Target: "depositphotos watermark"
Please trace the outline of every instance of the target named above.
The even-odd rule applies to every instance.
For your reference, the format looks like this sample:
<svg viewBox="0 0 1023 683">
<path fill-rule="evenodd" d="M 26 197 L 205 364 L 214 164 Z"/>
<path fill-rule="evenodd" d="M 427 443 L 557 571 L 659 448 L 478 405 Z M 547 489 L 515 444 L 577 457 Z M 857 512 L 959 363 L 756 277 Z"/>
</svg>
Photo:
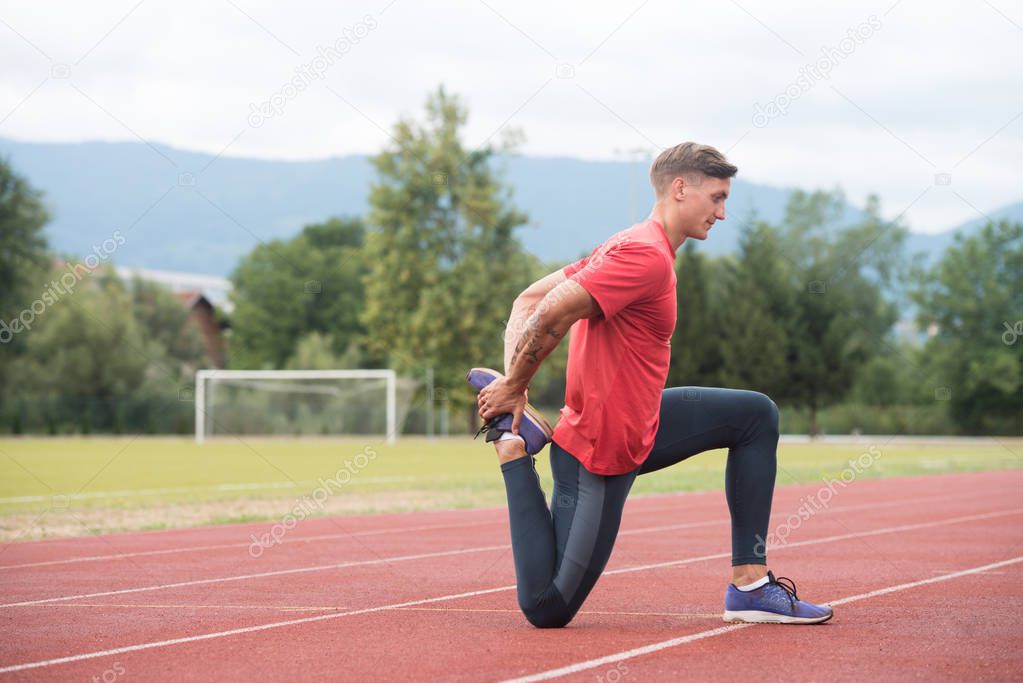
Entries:
<svg viewBox="0 0 1023 683">
<path fill-rule="evenodd" d="M 324 77 L 327 71 L 339 61 L 373 30 L 379 26 L 376 18 L 371 15 L 365 15 L 363 20 L 343 29 L 340 36 L 329 46 L 318 46 L 316 56 L 310 61 L 295 68 L 295 76 L 283 85 L 266 100 L 260 103 L 250 103 L 250 112 L 247 123 L 253 128 L 259 128 L 269 119 L 282 114 L 288 102 L 294 99 L 314 82 Z"/>
<path fill-rule="evenodd" d="M 1005 330 L 1002 334 L 1001 338 L 1003 343 L 1010 346 L 1015 344 L 1020 337 L 1023 337 L 1023 320 L 1017 320 L 1012 326 L 1008 321 L 1003 322 Z"/>
<path fill-rule="evenodd" d="M 14 318 L 9 321 L 0 320 L 0 344 L 7 344 L 20 332 L 31 330 L 36 318 L 41 315 L 51 306 L 58 302 L 62 297 L 73 293 L 75 286 L 87 275 L 93 271 L 103 262 L 107 260 L 127 241 L 123 234 L 118 230 L 111 237 L 106 239 L 99 245 L 93 245 L 91 253 L 78 263 L 65 265 L 65 271 L 58 280 L 53 280 L 45 286 L 39 297 L 33 301 Z"/>
<path fill-rule="evenodd" d="M 285 535 L 301 521 L 315 513 L 323 510 L 325 502 L 339 490 L 349 483 L 353 477 L 368 466 L 378 455 L 372 447 L 367 447 L 351 459 L 346 459 L 343 466 L 337 470 L 332 479 L 318 479 L 319 486 L 314 489 L 310 495 L 303 496 L 284 517 L 261 536 L 251 535 L 252 542 L 248 549 L 250 556 L 257 559 L 268 549 L 282 542 Z"/>
<path fill-rule="evenodd" d="M 830 78 L 830 72 L 855 51 L 857 47 L 870 38 L 882 28 L 882 21 L 875 15 L 870 15 L 867 20 L 855 28 L 848 30 L 847 36 L 839 41 L 837 46 L 821 47 L 821 55 L 815 61 L 800 67 L 797 78 L 788 85 L 765 105 L 757 103 L 752 118 L 753 125 L 758 128 L 764 128 L 774 119 L 785 115 L 792 103 L 808 92 L 820 81 Z"/>
<path fill-rule="evenodd" d="M 113 683 L 126 674 L 126 668 L 119 662 L 114 662 L 114 664 L 109 668 L 105 670 L 99 675 L 92 675 L 91 680 L 95 683 Z"/>
<path fill-rule="evenodd" d="M 617 683 L 623 679 L 629 672 L 629 666 L 622 662 L 618 662 L 615 666 L 610 668 L 605 672 L 596 676 L 597 683 Z"/>
<path fill-rule="evenodd" d="M 874 465 L 881 456 L 881 450 L 876 446 L 872 446 L 854 460 L 849 460 L 847 467 L 843 469 L 837 478 L 825 479 L 825 485 L 821 487 L 813 494 L 803 498 L 797 510 L 788 516 L 785 522 L 765 539 L 757 535 L 758 542 L 755 547 L 755 553 L 763 555 L 768 546 L 774 548 L 786 545 L 788 536 L 806 521 L 822 510 L 826 510 L 837 493 L 851 483 L 861 474 Z"/>
</svg>

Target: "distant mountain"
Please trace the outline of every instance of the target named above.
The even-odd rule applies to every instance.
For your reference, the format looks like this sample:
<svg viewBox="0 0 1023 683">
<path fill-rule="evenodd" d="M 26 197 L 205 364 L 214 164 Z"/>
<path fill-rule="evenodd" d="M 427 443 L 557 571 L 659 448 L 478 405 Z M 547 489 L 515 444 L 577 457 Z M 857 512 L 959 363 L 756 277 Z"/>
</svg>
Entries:
<svg viewBox="0 0 1023 683">
<path fill-rule="evenodd" d="M 989 218 L 994 221 L 1004 220 L 1023 223 L 1023 202 L 1018 202 L 988 213 L 986 217 L 980 217 L 965 222 L 949 230 L 934 234 L 910 233 L 907 240 L 907 248 L 911 253 L 920 252 L 927 254 L 931 263 L 952 244 L 957 234 L 961 234 L 965 236 L 975 233 L 987 223 Z"/>
<path fill-rule="evenodd" d="M 45 195 L 54 217 L 46 228 L 52 246 L 61 253 L 84 256 L 119 231 L 124 239 L 111 256 L 116 265 L 227 276 L 241 257 L 261 241 L 294 236 L 304 225 L 336 215 L 365 213 L 373 170 L 366 156 L 343 156 L 314 161 L 274 161 L 211 156 L 147 143 L 29 143 L 0 139 L 0 154 Z M 498 160 L 515 204 L 529 214 L 531 223 L 518 231 L 525 247 L 545 261 L 566 261 L 586 252 L 609 235 L 647 215 L 649 199 L 645 165 L 639 163 L 513 156 Z M 738 226 L 754 216 L 773 222 L 781 220 L 791 189 L 734 180 L 726 220 L 700 248 L 711 254 L 732 252 L 738 241 Z M 929 253 L 952 239 L 943 235 L 914 235 L 910 243 Z M 851 205 L 846 216 L 853 221 L 861 212 Z M 1015 205 L 1016 216 L 1023 211 L 1023 204 Z"/>
<path fill-rule="evenodd" d="M 566 158 L 548 158 L 513 156 L 502 160 L 506 180 L 513 189 L 513 201 L 530 215 L 531 222 L 519 232 L 525 248 L 545 260 L 569 260 L 589 251 L 607 237 L 645 217 L 650 207 L 651 197 L 645 164 L 611 161 L 589 161 Z M 714 227 L 713 237 L 699 246 L 709 253 L 720 254 L 734 251 L 738 243 L 738 225 L 755 217 L 772 221 L 780 220 L 792 190 L 754 184 L 737 178 L 732 185 L 725 222 Z"/>
<path fill-rule="evenodd" d="M 0 153 L 36 187 L 44 191 L 53 216 L 46 229 L 51 244 L 57 251 L 84 255 L 119 230 L 126 240 L 111 257 L 118 265 L 224 276 L 230 273 L 240 257 L 261 241 L 294 235 L 305 225 L 338 213 L 363 213 L 371 167 L 363 156 L 297 163 L 240 159 L 180 151 L 165 146 L 128 143 L 34 144 L 0 140 Z"/>
</svg>

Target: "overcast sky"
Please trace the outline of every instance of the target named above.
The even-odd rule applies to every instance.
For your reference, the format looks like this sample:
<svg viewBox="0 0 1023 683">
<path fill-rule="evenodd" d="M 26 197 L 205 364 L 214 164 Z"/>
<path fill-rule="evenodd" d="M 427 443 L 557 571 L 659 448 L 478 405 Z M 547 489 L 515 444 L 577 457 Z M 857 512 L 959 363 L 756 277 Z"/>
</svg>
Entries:
<svg viewBox="0 0 1023 683">
<path fill-rule="evenodd" d="M 6 0 L 0 8 L 0 136 L 24 141 L 145 140 L 230 156 L 307 159 L 380 150 L 396 117 L 420 115 L 426 94 L 441 82 L 469 105 L 468 143 L 480 145 L 506 126 L 518 127 L 526 135 L 522 153 L 609 160 L 654 151 L 691 138 L 725 150 L 747 180 L 807 188 L 841 186 L 854 202 L 877 192 L 889 218 L 902 214 L 914 230 L 936 231 L 1023 199 L 1023 4 L 1018 0 L 962 1 L 886 0 L 822 7 L 821 3 L 774 0 L 571 2 L 518 0 L 272 2 L 268 0 L 97 0 L 86 3 Z"/>
</svg>

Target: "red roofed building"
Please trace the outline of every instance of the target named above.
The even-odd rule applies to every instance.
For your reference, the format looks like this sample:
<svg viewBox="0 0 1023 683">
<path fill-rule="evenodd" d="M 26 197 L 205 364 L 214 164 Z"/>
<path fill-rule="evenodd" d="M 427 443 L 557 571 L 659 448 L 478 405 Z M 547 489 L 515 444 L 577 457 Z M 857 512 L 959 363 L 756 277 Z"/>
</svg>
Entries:
<svg viewBox="0 0 1023 683">
<path fill-rule="evenodd" d="M 214 306 L 200 290 L 180 291 L 173 292 L 174 296 L 187 308 L 189 324 L 195 325 L 199 332 L 208 355 L 215 368 L 224 368 L 226 363 L 226 347 L 222 328 L 216 317 Z"/>
</svg>

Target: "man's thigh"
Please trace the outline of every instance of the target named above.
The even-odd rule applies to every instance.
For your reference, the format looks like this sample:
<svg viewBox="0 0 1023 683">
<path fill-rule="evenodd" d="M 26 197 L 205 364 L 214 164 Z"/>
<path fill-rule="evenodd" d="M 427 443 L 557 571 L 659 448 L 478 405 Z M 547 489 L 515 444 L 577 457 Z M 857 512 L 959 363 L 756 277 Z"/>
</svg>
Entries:
<svg viewBox="0 0 1023 683">
<path fill-rule="evenodd" d="M 694 387 L 677 387 L 664 390 L 661 403 L 659 426 L 652 452 L 640 469 L 639 475 L 661 469 L 708 450 L 731 447 L 739 443 L 756 421 L 777 408 L 767 396 L 759 392 L 722 388 Z"/>
<path fill-rule="evenodd" d="M 636 476 L 635 472 L 612 476 L 599 475 L 588 472 L 574 457 L 555 443 L 551 448 L 551 462 L 554 484 L 551 506 L 557 549 L 554 583 L 567 604 L 577 609 L 591 589 L 607 563 L 619 530 L 624 504 Z"/>
</svg>

